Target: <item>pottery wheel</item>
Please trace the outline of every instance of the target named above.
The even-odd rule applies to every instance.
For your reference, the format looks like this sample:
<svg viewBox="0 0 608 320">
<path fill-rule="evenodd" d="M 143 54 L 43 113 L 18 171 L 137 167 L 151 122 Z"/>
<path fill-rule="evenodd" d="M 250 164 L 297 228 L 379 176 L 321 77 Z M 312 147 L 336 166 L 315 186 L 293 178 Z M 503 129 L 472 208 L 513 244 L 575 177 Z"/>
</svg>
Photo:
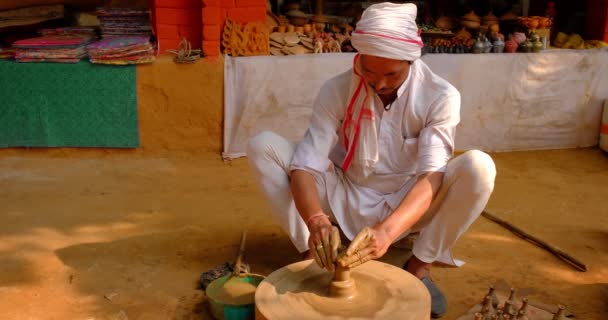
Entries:
<svg viewBox="0 0 608 320">
<path fill-rule="evenodd" d="M 391 265 L 375 261 L 369 261 L 351 271 L 350 276 L 356 287 L 354 296 L 349 298 L 333 297 L 329 295 L 329 288 L 335 274 L 322 270 L 312 259 L 292 264 L 275 271 L 267 277 L 258 287 L 255 294 L 256 314 L 256 320 L 297 319 L 408 319 L 417 320 L 430 318 L 430 296 L 424 284 L 412 275 L 401 269 Z"/>
</svg>

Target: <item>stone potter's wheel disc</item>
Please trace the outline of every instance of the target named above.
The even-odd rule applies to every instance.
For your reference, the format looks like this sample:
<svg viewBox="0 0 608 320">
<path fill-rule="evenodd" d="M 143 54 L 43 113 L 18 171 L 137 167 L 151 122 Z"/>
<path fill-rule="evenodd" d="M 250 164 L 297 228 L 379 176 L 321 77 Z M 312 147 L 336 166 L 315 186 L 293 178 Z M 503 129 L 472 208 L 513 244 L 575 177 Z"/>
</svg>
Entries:
<svg viewBox="0 0 608 320">
<path fill-rule="evenodd" d="M 391 265 L 375 261 L 370 261 L 351 270 L 351 278 L 355 283 L 357 294 L 351 299 L 328 297 L 328 289 L 334 274 L 321 269 L 313 260 L 306 260 L 286 266 L 270 274 L 258 287 L 255 294 L 256 314 L 256 320 L 299 319 L 405 319 L 418 320 L 430 318 L 430 295 L 424 284 L 412 275 L 401 269 Z"/>
</svg>

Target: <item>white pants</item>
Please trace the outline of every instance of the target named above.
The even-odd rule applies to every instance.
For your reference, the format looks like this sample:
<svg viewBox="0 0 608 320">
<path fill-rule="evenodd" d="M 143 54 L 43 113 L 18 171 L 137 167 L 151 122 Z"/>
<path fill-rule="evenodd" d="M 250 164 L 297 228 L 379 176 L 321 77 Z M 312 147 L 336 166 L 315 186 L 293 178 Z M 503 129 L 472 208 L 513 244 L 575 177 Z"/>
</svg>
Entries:
<svg viewBox="0 0 608 320">
<path fill-rule="evenodd" d="M 454 265 L 460 264 L 451 257 L 450 250 L 457 240 L 479 216 L 485 207 L 493 190 L 496 171 L 494 163 L 490 156 L 480 151 L 474 150 L 465 153 L 449 161 L 443 182 L 429 209 L 417 223 L 406 233 L 419 231 L 420 235 L 414 244 L 413 253 L 420 260 L 429 263 L 436 261 Z M 291 194 L 289 178 L 289 166 L 296 148 L 295 144 L 271 132 L 264 132 L 249 140 L 247 153 L 256 181 L 270 205 L 271 213 L 290 237 L 296 248 L 301 252 L 308 250 L 307 242 L 309 235 L 307 227 L 297 211 Z M 333 217 L 326 191 L 324 177 L 320 175 L 314 175 L 323 211 Z"/>
</svg>

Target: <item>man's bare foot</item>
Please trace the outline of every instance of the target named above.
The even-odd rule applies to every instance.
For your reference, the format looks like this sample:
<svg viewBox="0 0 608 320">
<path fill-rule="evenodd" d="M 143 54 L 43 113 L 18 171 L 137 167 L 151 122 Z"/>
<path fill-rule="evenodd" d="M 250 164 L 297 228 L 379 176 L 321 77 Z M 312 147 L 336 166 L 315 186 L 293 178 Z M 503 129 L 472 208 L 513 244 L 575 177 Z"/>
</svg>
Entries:
<svg viewBox="0 0 608 320">
<path fill-rule="evenodd" d="M 412 255 L 410 259 L 406 263 L 403 268 L 421 280 L 431 295 L 431 318 L 438 318 L 444 315 L 447 310 L 447 301 L 444 295 L 441 291 L 430 278 L 430 272 L 431 264 L 419 260 L 416 256 Z"/>
<path fill-rule="evenodd" d="M 420 279 L 427 277 L 430 277 L 430 272 L 431 266 L 432 264 L 424 262 L 418 259 L 416 256 L 412 255 L 412 256 L 407 263 L 407 271 L 414 275 L 415 276 Z"/>
</svg>

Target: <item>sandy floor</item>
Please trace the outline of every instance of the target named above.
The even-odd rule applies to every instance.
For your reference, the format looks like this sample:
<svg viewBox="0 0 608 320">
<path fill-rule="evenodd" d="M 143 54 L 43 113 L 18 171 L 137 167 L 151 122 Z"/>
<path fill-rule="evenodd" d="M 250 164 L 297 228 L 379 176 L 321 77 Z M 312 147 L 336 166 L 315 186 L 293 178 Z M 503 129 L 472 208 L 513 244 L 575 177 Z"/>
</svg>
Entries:
<svg viewBox="0 0 608 320">
<path fill-rule="evenodd" d="M 129 153 L 84 152 L 80 156 L 12 151 L 0 155 L 0 319 L 209 319 L 203 294 L 195 288 L 200 272 L 234 258 L 242 227 L 250 229 L 246 260 L 255 272 L 264 274 L 298 259 L 287 238 L 270 219 L 263 201 L 256 190 L 244 159 L 225 163 L 216 155 L 153 156 Z M 528 288 L 532 299 L 551 304 L 564 303 L 581 319 L 608 319 L 608 217 L 606 207 L 608 196 L 608 158 L 597 149 L 495 154 L 499 174 L 495 191 L 487 209 L 571 253 L 588 264 L 589 273 L 575 271 L 546 252 L 518 238 L 481 217 L 455 248 L 455 255 L 468 263 L 462 268 L 435 268 L 433 277 L 444 290 L 450 303 L 450 310 L 445 319 L 454 319 L 483 297 L 489 283 L 506 282 L 518 288 Z M 407 252 L 392 248 L 384 261 L 401 265 Z"/>
</svg>

